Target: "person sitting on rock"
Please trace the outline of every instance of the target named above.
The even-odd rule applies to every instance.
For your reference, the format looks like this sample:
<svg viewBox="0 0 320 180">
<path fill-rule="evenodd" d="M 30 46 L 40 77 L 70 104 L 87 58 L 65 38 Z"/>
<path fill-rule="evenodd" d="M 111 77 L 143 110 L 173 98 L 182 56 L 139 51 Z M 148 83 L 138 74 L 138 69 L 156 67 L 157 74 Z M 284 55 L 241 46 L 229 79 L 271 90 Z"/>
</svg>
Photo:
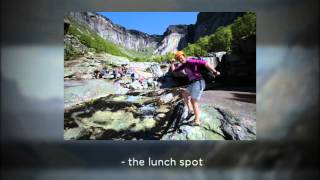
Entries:
<svg viewBox="0 0 320 180">
<path fill-rule="evenodd" d="M 119 77 L 123 77 L 123 73 L 122 68 L 118 68 L 118 74 L 121 76 Z"/>
<path fill-rule="evenodd" d="M 219 72 L 213 68 L 210 64 L 203 60 L 199 60 L 190 58 L 187 58 L 183 52 L 184 51 L 177 51 L 175 54 L 175 59 L 179 61 L 181 65 L 175 68 L 174 61 L 171 61 L 171 65 L 170 67 L 173 73 L 174 72 L 185 70 L 187 76 L 190 83 L 187 87 L 187 89 L 182 91 L 182 96 L 184 101 L 188 108 L 190 115 L 194 110 L 195 119 L 193 123 L 193 125 L 200 125 L 200 110 L 198 102 L 200 99 L 204 89 L 205 89 L 205 82 L 201 74 L 200 70 L 204 67 L 215 74 L 216 75 L 220 75 L 220 72 Z"/>
<path fill-rule="evenodd" d="M 131 77 L 132 82 L 136 81 L 135 80 L 135 74 L 136 73 L 132 72 Z"/>
<path fill-rule="evenodd" d="M 115 69 L 113 69 L 112 74 L 114 79 L 118 78 L 117 77 L 117 70 Z"/>
<path fill-rule="evenodd" d="M 95 70 L 94 71 L 94 78 L 98 79 L 100 71 L 97 69 Z"/>
<path fill-rule="evenodd" d="M 142 86 L 144 84 L 145 78 L 142 76 L 141 75 L 138 79 L 139 82 Z"/>
<path fill-rule="evenodd" d="M 102 77 L 109 74 L 109 71 L 107 67 L 103 67 L 101 71 L 100 70 L 101 77 Z"/>
</svg>

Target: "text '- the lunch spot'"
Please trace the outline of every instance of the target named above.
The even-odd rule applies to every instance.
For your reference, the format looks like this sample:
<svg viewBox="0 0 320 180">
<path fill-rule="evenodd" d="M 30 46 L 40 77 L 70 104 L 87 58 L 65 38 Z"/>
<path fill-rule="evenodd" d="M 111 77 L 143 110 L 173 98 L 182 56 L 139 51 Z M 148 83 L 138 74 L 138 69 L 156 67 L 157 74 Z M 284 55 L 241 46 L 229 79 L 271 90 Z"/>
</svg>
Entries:
<svg viewBox="0 0 320 180">
<path fill-rule="evenodd" d="M 204 165 L 204 161 L 202 158 L 192 159 L 175 159 L 171 157 L 166 159 L 154 159 L 151 157 L 149 157 L 145 159 L 137 159 L 133 157 L 129 157 L 126 161 L 121 161 L 121 164 L 126 165 L 130 167 L 181 167 L 185 168 L 196 167 L 203 167 Z"/>
</svg>

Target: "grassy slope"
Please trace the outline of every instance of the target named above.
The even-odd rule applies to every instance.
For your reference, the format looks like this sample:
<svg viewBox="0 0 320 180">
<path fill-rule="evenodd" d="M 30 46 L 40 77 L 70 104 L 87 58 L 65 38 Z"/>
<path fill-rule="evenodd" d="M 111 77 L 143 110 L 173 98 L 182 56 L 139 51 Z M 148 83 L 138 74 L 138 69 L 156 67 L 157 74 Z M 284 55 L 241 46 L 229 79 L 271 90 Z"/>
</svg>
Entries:
<svg viewBox="0 0 320 180">
<path fill-rule="evenodd" d="M 140 52 L 133 50 L 129 50 L 119 45 L 113 43 L 105 39 L 100 36 L 93 30 L 86 25 L 78 22 L 73 19 L 69 17 L 67 18 L 71 21 L 68 33 L 69 34 L 70 34 L 77 37 L 81 42 L 81 43 L 85 45 L 92 50 L 98 53 L 103 52 L 109 53 L 109 54 L 117 56 L 125 57 L 131 60 L 144 60 L 146 61 L 150 59 L 151 55 L 152 49 L 146 49 L 146 52 Z"/>
<path fill-rule="evenodd" d="M 123 53 L 121 49 L 116 45 L 106 40 L 99 36 L 96 32 L 92 30 L 87 26 L 83 24 L 81 24 L 69 18 L 69 19 L 71 23 L 68 32 L 68 34 L 78 37 L 82 44 L 86 45 L 89 49 L 90 48 L 94 49 L 97 53 L 101 52 L 105 52 L 113 55 L 126 57 L 130 58 L 124 53 Z"/>
</svg>

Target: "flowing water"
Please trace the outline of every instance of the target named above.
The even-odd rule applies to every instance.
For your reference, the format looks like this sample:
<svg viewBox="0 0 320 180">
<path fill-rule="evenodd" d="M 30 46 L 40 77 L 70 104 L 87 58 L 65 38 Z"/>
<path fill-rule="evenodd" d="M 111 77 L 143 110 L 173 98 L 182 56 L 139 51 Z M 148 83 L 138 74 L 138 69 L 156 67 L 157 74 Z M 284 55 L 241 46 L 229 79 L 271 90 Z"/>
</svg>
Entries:
<svg viewBox="0 0 320 180">
<path fill-rule="evenodd" d="M 145 105 L 138 109 L 141 111 L 143 119 L 144 118 L 153 118 L 155 114 L 156 108 L 156 106 L 152 104 L 147 104 L 149 105 Z"/>
</svg>

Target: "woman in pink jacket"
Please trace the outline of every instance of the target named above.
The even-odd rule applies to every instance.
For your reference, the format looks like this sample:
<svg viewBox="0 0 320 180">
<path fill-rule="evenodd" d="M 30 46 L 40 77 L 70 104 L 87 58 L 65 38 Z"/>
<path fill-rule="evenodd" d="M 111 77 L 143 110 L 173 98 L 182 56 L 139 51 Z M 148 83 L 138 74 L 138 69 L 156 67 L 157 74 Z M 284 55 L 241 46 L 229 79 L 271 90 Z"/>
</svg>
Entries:
<svg viewBox="0 0 320 180">
<path fill-rule="evenodd" d="M 212 72 L 216 75 L 220 75 L 220 72 L 219 72 L 213 68 L 210 64 L 203 60 L 199 60 L 188 58 L 185 55 L 182 51 L 177 51 L 175 54 L 175 59 L 179 61 L 182 64 L 176 68 L 174 65 L 173 61 L 171 61 L 171 70 L 174 72 L 178 71 L 185 70 L 186 73 L 190 82 L 186 90 L 182 92 L 182 97 L 188 108 L 189 112 L 190 113 L 194 112 L 195 118 L 193 125 L 200 125 L 200 111 L 198 102 L 200 99 L 204 89 L 205 89 L 205 82 L 200 72 L 203 66 L 204 67 L 208 69 L 208 70 Z"/>
</svg>

